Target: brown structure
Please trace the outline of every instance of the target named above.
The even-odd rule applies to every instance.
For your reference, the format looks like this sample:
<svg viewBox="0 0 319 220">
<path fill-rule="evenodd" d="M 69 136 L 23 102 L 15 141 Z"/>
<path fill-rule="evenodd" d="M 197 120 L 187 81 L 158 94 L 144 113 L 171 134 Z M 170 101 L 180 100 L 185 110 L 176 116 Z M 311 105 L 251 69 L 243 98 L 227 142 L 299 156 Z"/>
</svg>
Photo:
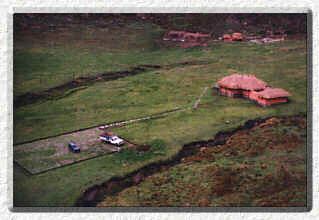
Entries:
<svg viewBox="0 0 319 220">
<path fill-rule="evenodd" d="M 184 36 L 184 40 L 188 42 L 203 42 L 209 40 L 210 36 L 210 34 L 193 33 L 192 33 L 186 33 Z"/>
<path fill-rule="evenodd" d="M 244 39 L 243 35 L 240 33 L 233 33 L 231 37 L 233 41 L 243 41 Z"/>
<path fill-rule="evenodd" d="M 288 102 L 288 97 L 292 95 L 288 92 L 280 88 L 272 88 L 268 87 L 264 90 L 259 92 L 252 91 L 249 95 L 249 98 L 254 101 L 260 105 L 264 107 L 270 106 L 276 104 L 284 103 Z"/>
<path fill-rule="evenodd" d="M 210 39 L 210 34 L 194 33 L 187 32 L 183 31 L 178 31 L 170 30 L 164 35 L 163 40 L 167 41 L 171 41 L 190 42 L 204 42 Z"/>
<path fill-rule="evenodd" d="M 267 85 L 266 83 L 252 75 L 246 75 L 235 74 L 228 76 L 224 77 L 217 83 L 217 87 L 219 90 L 220 95 L 222 95 L 230 97 L 242 96 L 248 98 L 251 92 L 254 91 L 260 91 L 265 89 Z"/>
<path fill-rule="evenodd" d="M 227 34 L 224 34 L 222 38 L 223 40 L 223 41 L 227 42 L 232 41 L 232 39 L 231 35 Z"/>
<path fill-rule="evenodd" d="M 232 33 L 231 35 L 229 34 L 225 34 L 222 36 L 222 40 L 225 42 L 236 41 L 243 41 L 244 39 L 244 38 L 243 34 L 239 33 Z"/>
</svg>

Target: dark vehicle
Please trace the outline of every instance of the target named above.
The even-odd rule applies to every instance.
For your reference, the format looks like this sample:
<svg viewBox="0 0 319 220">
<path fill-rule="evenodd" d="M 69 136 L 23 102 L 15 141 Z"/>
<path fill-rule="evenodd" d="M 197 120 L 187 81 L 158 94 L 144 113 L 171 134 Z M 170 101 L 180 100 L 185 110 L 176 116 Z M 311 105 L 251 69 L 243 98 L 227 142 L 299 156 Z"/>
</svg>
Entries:
<svg viewBox="0 0 319 220">
<path fill-rule="evenodd" d="M 80 152 L 80 148 L 73 142 L 70 142 L 68 146 L 69 146 L 69 148 L 72 152 L 76 153 Z"/>
</svg>

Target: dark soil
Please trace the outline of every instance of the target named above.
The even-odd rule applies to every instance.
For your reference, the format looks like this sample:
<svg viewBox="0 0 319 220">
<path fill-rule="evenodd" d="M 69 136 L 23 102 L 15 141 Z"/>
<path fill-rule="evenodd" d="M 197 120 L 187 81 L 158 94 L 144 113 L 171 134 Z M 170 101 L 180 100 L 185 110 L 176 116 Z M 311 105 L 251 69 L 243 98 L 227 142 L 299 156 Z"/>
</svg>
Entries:
<svg viewBox="0 0 319 220">
<path fill-rule="evenodd" d="M 142 145 L 135 148 L 137 149 L 135 150 L 140 151 L 145 151 L 143 152 L 148 151 L 151 149 L 151 146 L 147 145 Z"/>
<path fill-rule="evenodd" d="M 243 125 L 229 131 L 223 131 L 216 134 L 214 139 L 203 141 L 194 142 L 184 145 L 181 151 L 171 159 L 163 162 L 150 164 L 142 168 L 123 177 L 114 177 L 101 185 L 95 185 L 86 190 L 76 203 L 75 206 L 95 206 L 105 198 L 105 197 L 114 195 L 129 187 L 136 185 L 143 181 L 147 177 L 159 172 L 163 172 L 171 167 L 181 163 L 207 161 L 213 161 L 216 159 L 211 154 L 207 154 L 207 152 L 216 152 L 218 153 L 223 152 L 226 158 L 227 157 L 240 153 L 232 150 L 228 152 L 229 146 L 236 135 L 240 137 L 243 133 L 248 132 L 253 129 L 262 126 L 266 123 L 272 123 L 270 121 L 275 118 L 269 118 L 263 119 L 257 118 L 259 119 L 249 120 Z M 224 170 L 214 170 L 215 174 L 220 177 L 217 181 L 220 181 L 219 187 L 215 187 L 211 191 L 219 197 L 228 193 L 232 190 L 232 183 L 236 182 L 239 176 L 237 171 L 244 169 L 246 167 L 238 167 L 238 170 L 227 170 L 228 168 Z M 302 117 L 306 116 L 297 116 L 289 117 L 282 117 L 279 119 L 291 123 L 297 124 L 301 121 L 294 118 Z M 288 180 L 289 176 L 283 173 L 282 180 Z M 202 201 L 201 204 L 204 205 L 208 202 Z M 247 154 L 256 153 L 248 151 Z M 276 189 L 274 193 L 279 192 Z M 255 189 L 259 191 L 263 189 Z M 267 195 L 270 195 L 268 190 Z"/>
<path fill-rule="evenodd" d="M 195 32 L 210 33 L 214 36 L 219 36 L 224 33 L 235 32 L 265 34 L 270 31 L 274 34 L 284 32 L 288 34 L 306 33 L 307 29 L 307 15 L 298 13 L 297 14 L 289 13 L 236 13 L 238 14 L 223 13 L 213 14 L 215 13 L 206 14 L 202 13 L 198 14 L 193 13 L 181 14 L 152 13 L 136 14 L 125 14 L 113 13 L 103 14 L 85 13 L 79 14 L 75 13 L 69 14 L 56 14 L 52 13 L 48 14 L 43 13 L 23 14 L 16 13 L 14 16 L 14 29 L 38 29 L 42 31 L 53 30 L 58 26 L 64 26 L 68 24 L 80 24 L 102 28 L 122 27 L 128 24 L 139 22 L 149 23 L 161 26 L 164 29 L 171 30 L 169 29 L 183 30 L 191 32 Z"/>
</svg>

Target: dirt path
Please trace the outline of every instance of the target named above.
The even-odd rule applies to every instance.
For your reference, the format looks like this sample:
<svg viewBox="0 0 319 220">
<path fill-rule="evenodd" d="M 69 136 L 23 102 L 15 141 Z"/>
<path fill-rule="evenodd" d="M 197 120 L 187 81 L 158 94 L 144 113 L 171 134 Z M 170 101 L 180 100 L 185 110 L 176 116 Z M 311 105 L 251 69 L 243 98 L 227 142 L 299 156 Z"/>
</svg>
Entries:
<svg viewBox="0 0 319 220">
<path fill-rule="evenodd" d="M 199 97 L 195 102 L 193 107 L 189 107 L 179 108 L 173 110 L 167 111 L 160 113 L 141 118 L 138 118 L 125 121 L 115 122 L 103 125 L 99 125 L 87 128 L 81 129 L 74 131 L 64 133 L 51 136 L 47 137 L 40 138 L 24 142 L 14 144 L 14 146 L 16 146 L 30 143 L 56 137 L 75 133 L 97 128 L 104 129 L 123 126 L 128 124 L 135 123 L 142 121 L 149 120 L 153 119 L 167 116 L 167 115 L 182 111 L 193 109 L 197 108 L 202 97 L 204 96 L 208 89 L 208 87 L 207 86 Z"/>
<path fill-rule="evenodd" d="M 184 111 L 190 109 L 190 107 L 187 107 L 183 108 L 178 108 L 174 110 L 164 112 L 160 113 L 145 117 L 141 118 L 133 119 L 125 121 L 113 123 L 104 125 L 105 126 L 99 126 L 103 129 L 105 129 L 113 127 L 118 127 L 133 123 L 134 123 L 147 120 L 158 118 L 166 116 L 170 114 L 175 113 L 180 111 Z"/>
<path fill-rule="evenodd" d="M 205 87 L 202 93 L 199 97 L 194 104 L 193 109 L 197 109 L 199 102 L 200 104 L 201 99 L 206 93 L 208 89 L 208 87 Z"/>
</svg>

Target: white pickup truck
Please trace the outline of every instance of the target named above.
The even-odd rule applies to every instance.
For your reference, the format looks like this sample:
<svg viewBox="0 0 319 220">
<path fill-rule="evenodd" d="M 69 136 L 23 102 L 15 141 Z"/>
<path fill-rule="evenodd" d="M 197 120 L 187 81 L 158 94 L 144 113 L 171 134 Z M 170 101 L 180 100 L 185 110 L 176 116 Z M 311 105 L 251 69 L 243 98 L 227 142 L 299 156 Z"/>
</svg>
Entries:
<svg viewBox="0 0 319 220">
<path fill-rule="evenodd" d="M 110 143 L 114 145 L 120 146 L 124 144 L 125 143 L 124 140 L 115 135 L 109 136 L 105 135 L 101 135 L 100 134 L 99 139 L 105 142 Z"/>
</svg>

